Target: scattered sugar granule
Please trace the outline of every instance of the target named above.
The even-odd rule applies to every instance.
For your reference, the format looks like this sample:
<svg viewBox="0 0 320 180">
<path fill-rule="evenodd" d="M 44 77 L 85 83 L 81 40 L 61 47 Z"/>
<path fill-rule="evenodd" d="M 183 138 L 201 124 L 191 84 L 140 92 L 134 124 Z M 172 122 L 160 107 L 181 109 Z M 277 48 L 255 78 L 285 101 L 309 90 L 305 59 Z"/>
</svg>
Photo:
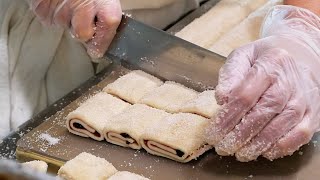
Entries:
<svg viewBox="0 0 320 180">
<path fill-rule="evenodd" d="M 298 154 L 300 155 L 303 155 L 303 152 L 301 151 L 300 150 Z"/>
<path fill-rule="evenodd" d="M 42 133 L 39 137 L 42 141 L 43 140 L 47 141 L 50 146 L 55 145 L 58 143 L 59 143 L 60 139 L 52 137 L 52 136 L 46 133 Z"/>
</svg>

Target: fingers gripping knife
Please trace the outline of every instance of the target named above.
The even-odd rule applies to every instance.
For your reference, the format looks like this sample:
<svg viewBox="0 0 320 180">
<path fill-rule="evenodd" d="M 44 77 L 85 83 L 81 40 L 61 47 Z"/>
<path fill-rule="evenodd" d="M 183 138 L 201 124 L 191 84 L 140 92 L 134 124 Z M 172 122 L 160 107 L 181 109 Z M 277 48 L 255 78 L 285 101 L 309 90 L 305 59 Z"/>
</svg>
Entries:
<svg viewBox="0 0 320 180">
<path fill-rule="evenodd" d="M 120 62 L 123 66 L 142 70 L 163 79 L 178 82 L 196 90 L 213 89 L 217 84 L 219 70 L 224 63 L 225 58 L 200 47 L 165 32 L 140 23 L 127 16 L 123 16 L 122 21 L 119 27 L 116 35 L 105 56 L 115 62 Z"/>
</svg>

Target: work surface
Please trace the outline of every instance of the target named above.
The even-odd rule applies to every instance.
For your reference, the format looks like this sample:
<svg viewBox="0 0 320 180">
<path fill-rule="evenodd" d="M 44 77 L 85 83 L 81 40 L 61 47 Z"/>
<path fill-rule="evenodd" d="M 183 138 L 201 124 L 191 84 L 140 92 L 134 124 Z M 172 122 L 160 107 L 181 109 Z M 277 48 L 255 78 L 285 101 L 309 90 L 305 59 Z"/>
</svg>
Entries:
<svg viewBox="0 0 320 180">
<path fill-rule="evenodd" d="M 26 134 L 18 144 L 18 155 L 21 160 L 30 160 L 36 158 L 44 159 L 60 166 L 63 162 L 72 158 L 81 152 L 85 151 L 105 158 L 112 163 L 117 169 L 130 171 L 147 176 L 154 180 L 161 179 L 208 179 L 212 180 L 231 179 L 319 179 L 320 175 L 319 167 L 320 167 L 320 136 L 318 133 L 309 145 L 304 146 L 300 151 L 296 152 L 293 156 L 271 162 L 261 158 L 257 162 L 243 163 L 238 162 L 232 157 L 221 157 L 212 151 L 205 154 L 199 159 L 186 164 L 177 163 L 167 159 L 149 155 L 143 150 L 137 151 L 120 147 L 103 142 L 97 142 L 90 139 L 78 137 L 69 133 L 65 126 L 65 117 L 67 113 L 76 108 L 79 102 L 103 87 L 112 80 L 105 79 L 112 71 L 106 70 L 101 74 L 92 78 L 86 83 L 69 94 L 22 126 L 19 130 L 0 143 L 0 157 L 11 158 L 15 158 L 15 152 L 16 140 Z M 191 16 L 182 21 L 168 31 L 172 32 L 176 32 L 191 21 L 205 12 L 216 3 L 216 0 L 210 0 L 205 7 L 191 14 Z M 52 139 L 51 143 L 55 145 L 49 145 L 48 141 L 50 136 L 57 139 Z M 99 81 L 100 83 L 87 92 L 90 87 L 97 84 Z M 118 74 L 113 74 L 115 79 Z M 44 119 L 48 120 L 42 124 Z M 59 140 L 56 145 L 55 140 Z M 76 98 L 83 94 L 79 99 Z"/>
<path fill-rule="evenodd" d="M 68 132 L 65 123 L 65 116 L 71 111 L 78 107 L 80 103 L 101 89 L 127 71 L 128 70 L 116 65 L 111 67 L 104 73 L 102 81 L 97 85 L 93 87 L 79 98 L 51 117 L 45 122 L 27 134 L 18 142 L 17 157 L 22 160 L 41 159 L 58 166 L 82 152 L 88 152 L 106 159 L 112 163 L 117 169 L 129 171 L 140 174 L 155 180 L 160 179 L 257 179 L 318 179 L 320 172 L 318 169 L 320 165 L 320 142 L 316 139 L 320 139 L 318 134 L 312 142 L 290 157 L 270 162 L 262 158 L 255 162 L 245 163 L 238 162 L 232 157 L 220 157 L 213 151 L 208 152 L 196 160 L 186 164 L 179 163 L 163 158 L 147 154 L 144 150 L 137 151 L 110 144 L 104 141 L 98 142 L 88 138 L 84 138 L 76 136 Z"/>
</svg>

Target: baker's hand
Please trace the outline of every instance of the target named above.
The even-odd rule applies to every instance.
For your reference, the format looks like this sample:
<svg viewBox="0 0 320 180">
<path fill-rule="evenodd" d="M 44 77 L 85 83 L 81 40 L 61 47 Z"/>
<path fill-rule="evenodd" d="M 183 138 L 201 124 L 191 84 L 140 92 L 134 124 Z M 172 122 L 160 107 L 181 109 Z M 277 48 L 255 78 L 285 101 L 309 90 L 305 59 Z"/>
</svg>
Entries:
<svg viewBox="0 0 320 180">
<path fill-rule="evenodd" d="M 70 29 L 73 36 L 85 44 L 88 54 L 93 58 L 100 58 L 108 48 L 116 32 L 116 30 L 121 20 L 122 13 L 119 0 L 28 0 L 32 9 L 36 15 L 44 24 L 61 26 Z"/>
<path fill-rule="evenodd" d="M 310 141 L 314 133 L 318 131 L 320 122 L 320 96 L 319 92 L 320 82 L 320 18 L 305 10 L 286 6 L 279 6 L 274 9 L 267 18 L 262 33 L 264 38 L 235 50 L 228 58 L 226 63 L 220 72 L 219 83 L 216 90 L 216 96 L 218 103 L 223 106 L 216 119 L 212 121 L 207 131 L 209 144 L 215 145 L 217 153 L 221 155 L 230 155 L 235 154 L 239 161 L 249 161 L 254 160 L 261 155 L 271 160 L 291 154 Z"/>
</svg>

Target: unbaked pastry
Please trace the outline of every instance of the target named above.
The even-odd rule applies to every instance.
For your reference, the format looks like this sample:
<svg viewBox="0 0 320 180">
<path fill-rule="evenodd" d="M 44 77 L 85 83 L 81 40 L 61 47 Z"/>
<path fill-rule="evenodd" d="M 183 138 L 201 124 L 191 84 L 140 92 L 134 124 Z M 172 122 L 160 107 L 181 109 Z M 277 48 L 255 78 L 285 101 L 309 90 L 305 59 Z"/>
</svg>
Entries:
<svg viewBox="0 0 320 180">
<path fill-rule="evenodd" d="M 218 105 L 216 100 L 215 97 L 215 91 L 213 90 L 209 90 L 201 93 L 194 99 L 186 103 L 180 108 L 180 112 L 191 113 L 197 114 L 203 116 L 207 118 L 214 118 L 216 115 L 217 111 L 218 111 L 220 106 Z"/>
<path fill-rule="evenodd" d="M 73 159 L 67 162 L 59 169 L 58 174 L 59 177 L 65 180 L 106 180 L 117 172 L 116 168 L 113 165 L 103 158 L 97 157 L 91 154 L 83 152 L 77 156 Z"/>
<path fill-rule="evenodd" d="M 199 18 L 195 20 L 180 31 L 175 35 L 188 41 L 198 45 L 204 48 L 208 48 L 212 46 L 219 38 L 241 22 L 252 12 L 266 3 L 269 0 L 221 0 L 212 8 L 206 13 Z"/>
<path fill-rule="evenodd" d="M 130 104 L 123 101 L 111 95 L 104 92 L 100 92 L 86 101 L 79 107 L 68 115 L 66 122 L 68 130 L 72 133 L 84 137 L 90 137 L 95 140 L 100 141 L 104 140 L 103 131 L 104 128 L 108 123 L 112 117 L 120 113 L 130 106 Z"/>
<path fill-rule="evenodd" d="M 152 91 L 163 84 L 163 82 L 157 78 L 140 70 L 135 70 L 119 78 L 114 82 L 108 85 L 103 91 L 116 96 L 130 103 L 134 104 L 138 102 L 144 95 Z"/>
<path fill-rule="evenodd" d="M 152 124 L 160 121 L 165 117 L 170 114 L 164 111 L 160 110 L 144 105 L 140 104 L 136 104 L 127 109 L 120 114 L 114 117 L 112 121 L 106 126 L 103 133 L 107 141 L 111 143 L 125 147 L 130 147 L 134 149 L 141 149 L 140 139 L 146 129 Z"/>
<path fill-rule="evenodd" d="M 146 129 L 145 133 L 141 139 L 141 143 L 143 147 L 148 153 L 168 158 L 177 161 L 185 163 L 197 158 L 198 157 L 208 150 L 212 148 L 212 146 L 208 145 L 205 140 L 205 129 L 209 123 L 208 119 L 197 115 L 185 113 L 180 113 L 171 115 L 158 122 L 153 124 L 150 128 Z"/>
<path fill-rule="evenodd" d="M 259 38 L 260 28 L 264 19 L 264 18 L 270 9 L 274 6 L 283 3 L 283 0 L 271 0 L 257 10 L 252 13 L 244 20 L 241 23 L 235 27 L 229 32 L 224 35 L 210 47 L 208 49 L 212 51 L 226 57 L 235 49 L 243 45 L 247 44 L 256 40 Z"/>
<path fill-rule="evenodd" d="M 140 103 L 148 105 L 155 108 L 164 110 L 168 112 L 173 113 L 179 112 L 179 110 L 182 106 L 185 103 L 197 97 L 198 94 L 199 93 L 182 85 L 174 82 L 167 81 L 166 83 L 156 89 L 145 96 L 140 100 Z"/>
<path fill-rule="evenodd" d="M 33 161 L 22 163 L 22 166 L 25 167 L 30 168 L 37 171 L 42 173 L 46 173 L 48 168 L 48 167 L 47 163 L 43 161 L 36 160 L 34 161 Z"/>
</svg>

